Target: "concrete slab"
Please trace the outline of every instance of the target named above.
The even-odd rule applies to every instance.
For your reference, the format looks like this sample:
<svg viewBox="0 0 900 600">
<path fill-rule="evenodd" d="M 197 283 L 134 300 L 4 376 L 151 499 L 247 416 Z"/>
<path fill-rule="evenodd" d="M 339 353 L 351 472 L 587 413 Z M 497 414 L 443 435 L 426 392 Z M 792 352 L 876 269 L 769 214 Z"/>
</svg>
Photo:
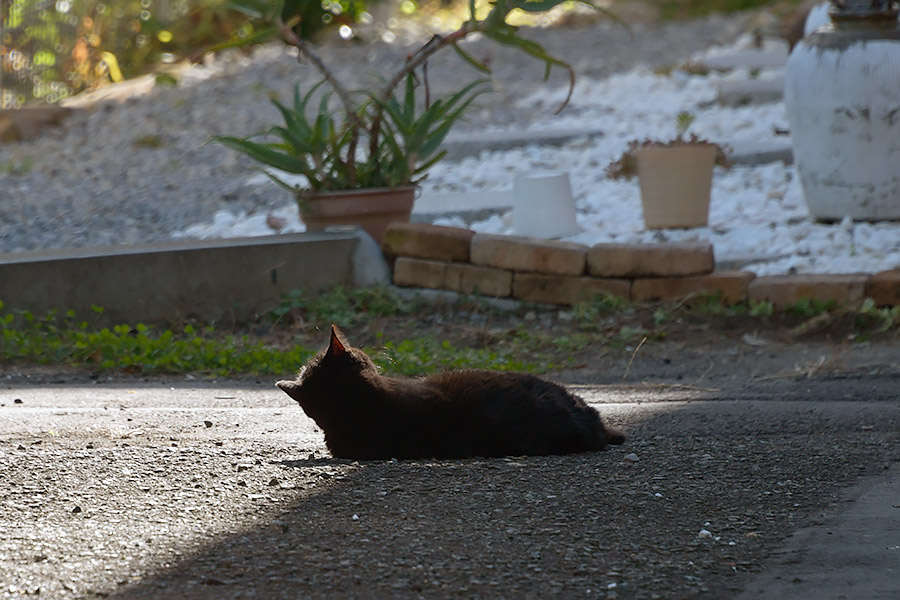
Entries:
<svg viewBox="0 0 900 600">
<path fill-rule="evenodd" d="M 735 165 L 755 166 L 777 161 L 781 161 L 787 164 L 793 164 L 793 154 L 792 145 L 789 137 L 768 141 L 739 142 L 732 145 L 732 151 L 731 160 Z"/>
<path fill-rule="evenodd" d="M 441 216 L 458 215 L 468 222 L 503 212 L 512 208 L 513 200 L 513 194 L 512 189 L 496 191 L 452 192 L 423 193 L 416 201 L 413 210 L 413 217 L 419 216 L 430 219 Z"/>
<path fill-rule="evenodd" d="M 717 85 L 717 102 L 723 106 L 741 106 L 749 104 L 761 104 L 781 101 L 783 97 L 784 85 L 784 80 L 783 76 L 762 79 L 752 79 L 740 81 L 723 81 Z"/>
<path fill-rule="evenodd" d="M 78 318 L 94 320 L 93 304 L 105 308 L 99 322 L 104 324 L 145 322 L 170 323 L 193 317 L 205 322 L 249 319 L 276 306 L 282 295 L 298 288 L 312 294 L 339 284 L 349 285 L 377 274 L 377 265 L 373 266 L 370 246 L 363 257 L 358 252 L 359 240 L 357 231 L 344 231 L 336 233 L 299 234 L 203 241 L 189 240 L 168 243 L 0 254 L 0 296 L 7 309 L 28 310 L 39 315 L 55 309 L 61 311 L 74 310 Z M 385 267 L 379 272 L 386 278 Z"/>
</svg>

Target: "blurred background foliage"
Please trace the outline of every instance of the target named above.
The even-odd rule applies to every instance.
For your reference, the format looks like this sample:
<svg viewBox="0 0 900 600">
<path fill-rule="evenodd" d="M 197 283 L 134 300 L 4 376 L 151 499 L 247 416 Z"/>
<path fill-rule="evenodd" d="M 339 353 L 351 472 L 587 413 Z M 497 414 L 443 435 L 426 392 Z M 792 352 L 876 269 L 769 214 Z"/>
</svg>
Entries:
<svg viewBox="0 0 900 600">
<path fill-rule="evenodd" d="M 53 103 L 78 92 L 145 73 L 187 57 L 202 49 L 267 34 L 260 24 L 226 0 L 0 0 L 0 108 L 16 107 L 26 103 L 42 102 Z M 297 31 L 307 38 L 317 35 L 324 29 L 354 22 L 364 16 L 366 5 L 378 0 L 287 0 L 284 12 L 301 17 L 304 26 Z"/>
<path fill-rule="evenodd" d="M 0 108 L 12 108 L 35 103 L 53 103 L 82 91 L 157 70 L 162 66 L 195 55 L 203 49 L 226 46 L 239 41 L 264 41 L 272 37 L 272 32 L 241 8 L 249 3 L 265 6 L 272 0 L 65 0 L 0 0 Z M 431 26 L 444 21 L 448 29 L 459 24 L 453 20 L 465 16 L 468 0 L 285 0 L 283 18 L 300 17 L 299 34 L 307 39 L 337 29 L 342 37 L 353 37 L 355 24 L 371 22 L 377 5 L 388 8 L 381 14 L 425 17 Z M 620 7 L 635 3 L 650 4 L 661 19 L 691 18 L 711 13 L 749 9 L 771 4 L 773 0 L 608 0 L 603 4 L 614 12 Z M 576 2 L 563 7 L 563 11 L 574 9 Z M 774 0 L 795 3 L 801 0 Z M 487 4 L 488 0 L 477 0 L 479 4 Z"/>
</svg>

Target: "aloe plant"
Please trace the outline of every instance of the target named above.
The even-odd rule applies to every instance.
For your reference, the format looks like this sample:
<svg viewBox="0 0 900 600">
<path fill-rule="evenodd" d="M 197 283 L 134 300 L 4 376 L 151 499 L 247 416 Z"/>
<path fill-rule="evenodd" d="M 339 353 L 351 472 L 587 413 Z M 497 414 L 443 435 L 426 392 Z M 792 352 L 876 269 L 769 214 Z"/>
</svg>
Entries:
<svg viewBox="0 0 900 600">
<path fill-rule="evenodd" d="M 517 48 L 546 63 L 545 79 L 554 65 L 569 72 L 569 92 L 558 111 L 567 104 L 574 85 L 574 71 L 569 64 L 548 54 L 538 43 L 519 37 L 516 27 L 506 22 L 510 12 L 516 9 L 534 13 L 549 11 L 567 0 L 494 0 L 485 19 L 477 19 L 475 0 L 469 0 L 469 18 L 453 33 L 435 36 L 407 58 L 405 64 L 378 90 L 348 91 L 298 31 L 302 32 L 304 24 L 282 0 L 231 0 L 230 5 L 269 25 L 268 31 L 276 31 L 322 74 L 323 80 L 303 94 L 296 88 L 292 108 L 273 100 L 285 123 L 266 130 L 269 141 L 223 136 L 214 139 L 270 168 L 265 171 L 279 183 L 298 193 L 378 187 L 390 187 L 414 184 L 422 180 L 430 167 L 444 155 L 440 147 L 453 125 L 461 119 L 476 97 L 485 91 L 486 80 L 476 81 L 447 96 L 431 101 L 425 67 L 430 56 L 449 45 L 469 64 L 481 72 L 490 74 L 489 67 L 463 50 L 458 43 L 471 34 L 479 33 L 499 43 Z M 306 176 L 308 184 L 301 189 L 289 185 L 270 169 Z M 335 115 L 330 103 L 334 97 L 342 104 L 342 111 Z M 576 0 L 603 12 L 608 12 L 587 0 Z M 320 87 L 327 84 L 332 90 L 320 93 Z M 424 99 L 417 97 L 417 91 L 424 88 Z M 313 102 L 318 93 L 317 109 Z"/>
<path fill-rule="evenodd" d="M 302 96 L 299 86 L 295 87 L 293 105 L 288 107 L 276 100 L 272 100 L 285 122 L 264 132 L 273 141 L 258 141 L 222 135 L 215 140 L 243 153 L 265 166 L 278 171 L 306 176 L 308 190 L 316 191 L 403 186 L 417 183 L 431 166 L 446 154 L 440 147 L 453 125 L 477 96 L 484 91 L 484 81 L 473 82 L 457 92 L 436 100 L 421 111 L 417 108 L 414 77 L 409 73 L 403 96 L 399 98 L 392 96 L 385 101 L 368 93 L 355 94 L 352 116 L 345 114 L 339 119 L 330 108 L 331 93 L 322 93 L 316 106 L 313 102 L 314 97 L 325 82 L 319 82 Z M 371 138 L 367 153 L 353 151 L 353 133 L 359 122 L 370 124 L 364 133 Z M 278 183 L 295 192 L 301 191 L 285 181 L 274 171 L 264 171 Z"/>
</svg>

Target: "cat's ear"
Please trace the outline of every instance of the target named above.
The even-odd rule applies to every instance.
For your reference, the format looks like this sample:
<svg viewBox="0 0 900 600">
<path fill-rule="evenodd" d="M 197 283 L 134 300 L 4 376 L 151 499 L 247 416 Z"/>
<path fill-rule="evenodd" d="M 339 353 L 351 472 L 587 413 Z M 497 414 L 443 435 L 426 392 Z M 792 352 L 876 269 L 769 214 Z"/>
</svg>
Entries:
<svg viewBox="0 0 900 600">
<path fill-rule="evenodd" d="M 332 325 L 330 342 L 327 354 L 331 356 L 340 356 L 346 352 L 346 343 L 340 330 L 334 325 Z"/>
<path fill-rule="evenodd" d="M 276 382 L 276 386 L 289 395 L 292 399 L 298 400 L 298 396 L 300 387 L 299 383 L 296 381 L 292 381 L 285 380 Z"/>
</svg>

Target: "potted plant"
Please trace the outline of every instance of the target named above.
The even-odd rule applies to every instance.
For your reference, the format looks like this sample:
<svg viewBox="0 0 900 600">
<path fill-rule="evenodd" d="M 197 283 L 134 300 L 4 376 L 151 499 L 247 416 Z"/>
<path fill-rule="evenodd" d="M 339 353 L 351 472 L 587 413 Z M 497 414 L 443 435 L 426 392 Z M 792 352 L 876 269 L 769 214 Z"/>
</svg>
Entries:
<svg viewBox="0 0 900 600">
<path fill-rule="evenodd" d="M 317 68 L 323 79 L 304 93 L 297 86 L 291 106 L 272 100 L 284 122 L 265 131 L 266 139 L 219 136 L 215 140 L 241 152 L 260 163 L 268 175 L 294 193 L 308 230 L 318 230 L 333 224 L 357 224 L 367 230 L 378 243 L 390 222 L 409 220 L 417 185 L 426 175 L 429 168 L 442 158 L 441 144 L 454 124 L 462 117 L 475 98 L 485 90 L 483 80 L 471 83 L 458 91 L 435 100 L 429 98 L 426 65 L 428 58 L 443 48 L 452 47 L 466 63 L 489 75 L 489 67 L 459 47 L 459 42 L 475 32 L 502 44 L 518 48 L 546 63 L 547 70 L 556 65 L 569 71 L 569 94 L 557 112 L 567 104 L 575 81 L 572 66 L 547 54 L 541 46 L 518 36 L 517 28 L 507 23 L 508 14 L 515 9 L 536 13 L 552 9 L 566 0 L 496 0 L 483 20 L 476 17 L 474 0 L 469 2 L 469 17 L 456 32 L 435 36 L 408 57 L 402 67 L 379 88 L 350 92 L 334 75 L 323 60 L 297 32 L 302 25 L 296 18 L 284 18 L 284 0 L 265 2 L 253 0 L 234 1 L 245 4 L 241 10 L 271 24 L 281 37 Z M 304 176 L 303 185 L 289 185 L 278 171 Z M 346 213 L 355 203 L 362 214 Z M 341 108 L 333 110 L 333 102 Z"/>
<path fill-rule="evenodd" d="M 699 137 L 695 134 L 687 135 L 687 131 L 693 122 L 695 116 L 683 111 L 676 116 L 676 139 L 664 142 L 648 139 L 631 141 L 623 155 L 607 167 L 607 176 L 614 179 L 638 176 L 645 224 L 649 229 L 698 227 L 708 225 L 708 219 L 713 168 L 718 165 L 726 168 L 730 166 L 725 147 Z"/>
</svg>

